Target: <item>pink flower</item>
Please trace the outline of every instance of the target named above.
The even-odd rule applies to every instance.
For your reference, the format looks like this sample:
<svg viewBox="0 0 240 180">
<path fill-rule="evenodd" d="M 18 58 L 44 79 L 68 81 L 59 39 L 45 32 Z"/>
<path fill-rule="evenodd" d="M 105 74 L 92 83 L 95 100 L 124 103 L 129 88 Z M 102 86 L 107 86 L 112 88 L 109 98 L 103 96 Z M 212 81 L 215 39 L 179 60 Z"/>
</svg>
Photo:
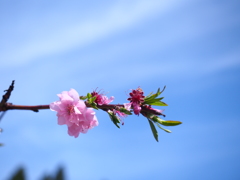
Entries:
<svg viewBox="0 0 240 180">
<path fill-rule="evenodd" d="M 131 103 L 124 103 L 124 108 L 128 110 L 129 112 L 131 109 Z"/>
<path fill-rule="evenodd" d="M 50 104 L 50 109 L 57 112 L 58 120 L 58 124 L 61 125 L 66 124 L 68 127 L 68 133 L 70 136 L 74 136 L 75 138 L 79 136 L 79 133 L 85 133 L 90 129 L 91 129 L 99 124 L 98 123 L 95 113 L 92 109 L 93 108 L 87 108 L 84 102 L 85 101 L 80 100 L 79 95 L 76 90 L 72 89 L 69 91 L 64 91 L 60 94 L 58 94 L 60 101 L 56 101 Z"/>
<path fill-rule="evenodd" d="M 103 95 L 104 94 L 99 94 L 98 92 L 94 91 L 91 93 L 93 97 L 96 97 L 95 102 L 99 105 L 108 104 L 114 100 L 114 98 L 112 95 L 108 100 L 108 97 Z"/>
<path fill-rule="evenodd" d="M 151 107 L 151 105 L 145 105 L 144 107 L 147 109 L 151 110 L 153 112 L 150 112 L 156 115 L 161 115 L 166 116 L 161 112 L 165 111 L 163 110 L 156 109 Z"/>
<path fill-rule="evenodd" d="M 113 113 L 116 115 L 117 115 L 118 118 L 122 123 L 123 126 L 124 124 L 123 118 L 127 117 L 127 114 L 124 113 L 120 111 L 113 109 Z M 128 110 L 129 111 L 130 111 L 131 105 L 131 103 L 124 103 L 124 108 Z"/>
<path fill-rule="evenodd" d="M 130 102 L 132 106 L 134 113 L 134 114 L 139 115 L 139 114 L 141 110 L 141 105 L 144 101 L 145 96 L 143 96 L 143 92 L 141 88 L 137 88 L 136 90 L 132 90 L 132 92 L 128 94 L 131 96 L 127 99 L 130 101 Z"/>
</svg>

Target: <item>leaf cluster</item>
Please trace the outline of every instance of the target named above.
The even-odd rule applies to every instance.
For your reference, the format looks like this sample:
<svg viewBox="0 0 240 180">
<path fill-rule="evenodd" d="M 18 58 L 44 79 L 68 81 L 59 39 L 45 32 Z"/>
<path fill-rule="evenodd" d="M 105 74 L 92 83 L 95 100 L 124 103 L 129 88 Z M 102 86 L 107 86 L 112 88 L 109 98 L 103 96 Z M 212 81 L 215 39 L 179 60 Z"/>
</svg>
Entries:
<svg viewBox="0 0 240 180">
<path fill-rule="evenodd" d="M 147 117 L 147 118 L 150 125 L 151 130 L 156 141 L 158 141 L 158 133 L 156 128 L 155 125 L 159 126 L 158 127 L 166 132 L 171 133 L 171 131 L 162 127 L 161 125 L 166 126 L 175 126 L 180 124 L 183 122 L 177 121 L 170 121 L 172 120 L 167 121 L 162 119 L 157 116 L 150 113 L 144 115 Z M 152 93 L 147 96 L 144 98 L 144 102 L 143 104 L 159 106 L 167 106 L 167 104 L 161 101 L 164 97 L 157 97 L 165 90 L 165 86 L 161 92 L 159 87 L 157 91 L 155 94 Z"/>
<path fill-rule="evenodd" d="M 154 124 L 158 126 L 158 127 L 166 132 L 171 133 L 171 131 L 162 127 L 161 125 L 166 126 L 174 126 L 182 124 L 183 123 L 179 121 L 175 121 L 169 120 L 167 121 L 162 119 L 157 116 L 153 115 L 147 117 L 150 124 L 151 129 L 154 137 L 156 140 L 157 142 L 158 140 L 158 134 L 156 129 L 154 125 Z"/>
<path fill-rule="evenodd" d="M 158 98 L 158 96 L 165 90 L 165 86 L 161 92 L 159 87 L 157 91 L 158 92 L 154 94 L 152 93 L 151 93 L 147 96 L 144 98 L 144 100 L 143 104 L 151 105 L 160 106 L 168 106 L 167 104 L 161 101 L 164 97 L 162 97 Z"/>
<path fill-rule="evenodd" d="M 98 110 L 100 108 L 98 108 L 96 103 L 95 102 L 95 101 L 97 97 L 96 96 L 92 96 L 92 94 L 90 93 L 88 93 L 87 96 L 80 96 L 80 99 L 83 100 L 87 100 L 87 103 L 93 108 Z"/>
</svg>

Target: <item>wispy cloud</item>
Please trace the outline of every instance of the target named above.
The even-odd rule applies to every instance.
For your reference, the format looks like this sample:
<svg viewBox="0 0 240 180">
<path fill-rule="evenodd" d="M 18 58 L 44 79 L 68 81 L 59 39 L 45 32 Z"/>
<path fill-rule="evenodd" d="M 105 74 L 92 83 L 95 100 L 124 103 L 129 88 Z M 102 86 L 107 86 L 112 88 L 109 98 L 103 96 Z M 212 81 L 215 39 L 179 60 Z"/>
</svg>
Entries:
<svg viewBox="0 0 240 180">
<path fill-rule="evenodd" d="M 15 43 L 10 49 L 5 49 L 1 51 L 2 56 L 5 61 L 2 65 L 15 65 L 21 63 L 27 62 L 36 58 L 51 54 L 53 54 L 66 51 L 76 46 L 81 47 L 125 29 L 130 28 L 159 12 L 164 11 L 174 5 L 175 1 L 164 2 L 152 0 L 153 1 L 135 1 L 130 3 L 130 1 L 120 2 L 104 9 L 104 11 L 99 14 L 92 17 L 88 17 L 83 19 L 76 18 L 76 20 L 71 23 L 61 24 L 61 20 L 57 25 L 54 21 L 64 18 L 65 14 L 58 13 L 58 9 L 51 9 L 59 15 L 58 19 L 49 18 L 47 13 L 38 16 L 30 22 L 30 26 L 25 27 L 24 39 L 18 41 L 15 39 L 11 42 L 8 41 L 8 44 Z M 4 36 L 12 36 L 9 34 L 3 34 L 2 39 L 8 40 L 8 38 Z M 47 26 L 52 23 L 56 24 L 49 29 Z M 19 19 L 23 22 L 22 26 L 26 26 L 20 15 Z M 85 14 L 77 13 L 81 17 L 85 17 Z M 13 32 L 21 36 L 22 34 L 18 32 Z M 40 18 L 45 20 L 44 22 L 40 21 Z M 43 31 L 39 31 L 40 28 Z"/>
</svg>

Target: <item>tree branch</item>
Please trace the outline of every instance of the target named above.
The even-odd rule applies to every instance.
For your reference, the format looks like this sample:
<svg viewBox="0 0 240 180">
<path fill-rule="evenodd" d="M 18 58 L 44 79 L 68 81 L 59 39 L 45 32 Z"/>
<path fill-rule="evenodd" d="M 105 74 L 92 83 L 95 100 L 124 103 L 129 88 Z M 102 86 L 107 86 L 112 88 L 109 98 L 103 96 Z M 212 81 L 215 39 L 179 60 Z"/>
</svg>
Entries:
<svg viewBox="0 0 240 180">
<path fill-rule="evenodd" d="M 50 106 L 48 105 L 36 105 L 32 106 L 20 105 L 14 105 L 10 103 L 6 103 L 4 107 L 5 108 L 0 107 L 0 111 L 15 110 L 31 110 L 35 112 L 39 112 L 37 111 L 45 109 L 50 109 Z M 124 107 L 124 105 L 118 104 L 106 104 L 102 105 L 97 105 L 98 108 L 105 111 L 116 109 L 117 110 L 119 109 L 117 108 Z M 149 109 L 144 106 L 141 106 L 141 112 L 150 113 L 157 115 L 160 115 L 165 116 L 165 115 L 159 112 L 152 109 Z M 86 101 L 85 103 L 87 107 L 91 107 Z"/>
<path fill-rule="evenodd" d="M 0 111 L 12 110 L 31 110 L 35 112 L 37 112 L 42 109 L 48 109 L 50 108 L 49 105 L 36 105 L 32 106 L 18 105 L 14 105 L 10 103 L 6 103 L 5 108 L 6 109 L 2 110 L 0 107 Z"/>
<path fill-rule="evenodd" d="M 14 80 L 13 80 L 11 85 L 9 86 L 8 90 L 3 91 L 5 92 L 6 91 L 5 95 L 2 96 L 2 101 L 1 99 L 0 107 L 4 107 L 6 103 L 10 97 L 11 95 L 12 90 L 13 92 L 14 86 Z"/>
<path fill-rule="evenodd" d="M 7 111 L 8 110 L 30 110 L 35 112 L 39 112 L 39 110 L 46 109 L 50 109 L 50 106 L 48 105 L 36 105 L 32 106 L 22 105 L 14 105 L 11 103 L 7 103 L 8 99 L 9 99 L 14 88 L 14 79 L 9 87 L 7 91 L 6 89 L 4 92 L 6 91 L 5 95 L 2 96 L 2 100 L 0 104 L 0 112 L 3 111 L 3 113 Z M 95 105 L 100 109 L 105 110 L 103 111 L 113 110 L 113 109 L 117 110 L 122 107 L 124 107 L 124 105 L 118 104 L 109 104 L 97 105 L 99 104 Z M 152 114 L 165 116 L 165 115 L 153 109 L 150 109 L 148 108 L 144 105 L 142 105 L 141 108 L 141 112 L 144 113 L 152 113 Z M 85 101 L 85 103 L 87 107 L 91 107 L 92 106 Z M 3 114 L 2 115 L 3 117 Z"/>
</svg>

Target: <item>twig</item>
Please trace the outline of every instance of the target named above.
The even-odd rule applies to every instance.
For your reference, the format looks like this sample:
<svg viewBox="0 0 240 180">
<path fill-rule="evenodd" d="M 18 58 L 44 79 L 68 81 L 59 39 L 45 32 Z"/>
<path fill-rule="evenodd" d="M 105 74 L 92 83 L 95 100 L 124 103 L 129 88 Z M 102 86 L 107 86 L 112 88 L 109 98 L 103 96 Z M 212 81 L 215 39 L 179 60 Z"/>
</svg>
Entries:
<svg viewBox="0 0 240 180">
<path fill-rule="evenodd" d="M 14 105 L 10 103 L 6 103 L 4 107 L 5 108 L 1 108 L 0 106 L 0 111 L 15 110 L 31 110 L 35 112 L 39 112 L 37 111 L 45 109 L 50 109 L 50 106 L 48 105 L 36 105 L 32 106 L 20 105 Z M 119 108 L 124 107 L 124 105 L 118 104 L 105 104 L 103 105 L 97 105 L 98 108 L 105 111 L 111 110 Z M 152 109 L 149 109 L 144 106 L 141 106 L 142 108 L 141 112 L 145 112 L 152 113 L 152 114 L 165 116 L 165 115 L 159 112 Z M 91 107 L 86 101 L 85 103 L 87 107 Z"/>
<path fill-rule="evenodd" d="M 50 108 L 49 105 L 38 105 L 32 106 L 18 105 L 14 105 L 10 103 L 6 103 L 5 108 L 5 110 L 15 110 L 13 109 L 18 110 L 31 110 L 35 112 L 37 112 L 42 109 L 48 109 Z M 1 108 L 0 110 L 1 112 Z"/>
<path fill-rule="evenodd" d="M 13 92 L 14 86 L 14 80 L 13 80 L 11 85 L 9 86 L 8 90 L 3 91 L 5 92 L 6 91 L 5 95 L 2 96 L 2 101 L 1 99 L 0 107 L 4 107 L 6 103 L 10 97 L 12 90 Z"/>
<path fill-rule="evenodd" d="M 0 121 L 6 111 L 9 110 L 31 110 L 35 112 L 38 112 L 39 110 L 46 109 L 50 109 L 50 106 L 48 105 L 36 105 L 32 106 L 20 105 L 14 105 L 10 103 L 7 103 L 8 99 L 9 99 L 14 88 L 14 79 L 9 87 L 7 91 L 6 89 L 4 92 L 6 91 L 5 95 L 2 96 L 2 100 L 0 104 L 0 112 L 3 111 L 5 111 L 1 114 L 0 119 Z M 105 104 L 103 105 L 97 105 L 98 108 L 103 110 L 106 111 L 116 109 L 116 110 L 119 108 L 124 107 L 124 105 L 118 104 Z M 160 115 L 165 116 L 165 115 L 159 112 L 154 110 L 155 109 L 150 109 L 146 107 L 143 104 L 141 111 L 143 113 L 147 113 L 145 112 L 151 113 L 156 115 Z M 86 102 L 85 103 L 87 107 L 91 107 L 91 105 Z"/>
</svg>

